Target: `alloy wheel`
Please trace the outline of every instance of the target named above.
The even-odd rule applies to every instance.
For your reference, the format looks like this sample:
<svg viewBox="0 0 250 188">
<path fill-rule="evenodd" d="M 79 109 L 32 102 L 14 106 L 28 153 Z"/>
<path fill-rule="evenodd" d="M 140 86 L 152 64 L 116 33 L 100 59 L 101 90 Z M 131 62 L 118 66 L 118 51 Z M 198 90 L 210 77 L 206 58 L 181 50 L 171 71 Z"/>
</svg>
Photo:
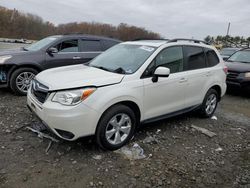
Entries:
<svg viewBox="0 0 250 188">
<path fill-rule="evenodd" d="M 113 145 L 117 145 L 121 143 L 129 136 L 131 129 L 132 124 L 131 119 L 128 115 L 124 113 L 119 113 L 121 114 L 117 114 L 111 118 L 107 125 L 105 135 L 108 142 Z"/>
</svg>

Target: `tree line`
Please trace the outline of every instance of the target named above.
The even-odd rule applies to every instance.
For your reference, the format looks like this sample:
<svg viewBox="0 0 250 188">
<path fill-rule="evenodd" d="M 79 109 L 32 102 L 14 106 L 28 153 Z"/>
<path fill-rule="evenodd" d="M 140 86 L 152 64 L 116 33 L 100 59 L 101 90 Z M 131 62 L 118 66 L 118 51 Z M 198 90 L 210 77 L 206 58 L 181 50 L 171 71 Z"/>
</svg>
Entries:
<svg viewBox="0 0 250 188">
<path fill-rule="evenodd" d="M 218 45 L 222 45 L 222 47 L 250 47 L 250 37 L 236 36 L 232 36 L 228 35 L 224 36 L 219 35 L 217 36 L 212 36 L 208 35 L 208 36 L 204 38 L 205 41 L 210 43 L 213 44 Z"/>
<path fill-rule="evenodd" d="M 0 37 L 5 38 L 22 38 L 27 39 L 38 40 L 45 37 L 50 35 L 72 33 L 78 33 L 98 35 L 115 38 L 125 41 L 129 40 L 133 40 L 141 38 L 148 39 L 158 39 L 162 37 L 159 34 L 151 31 L 149 31 L 144 28 L 133 26 L 123 23 L 116 26 L 110 24 L 106 24 L 94 22 L 84 22 L 76 23 L 78 22 L 71 23 L 61 24 L 57 26 L 50 22 L 44 20 L 40 17 L 36 15 L 28 13 L 23 13 L 16 10 L 11 10 L 4 7 L 0 7 Z"/>
</svg>

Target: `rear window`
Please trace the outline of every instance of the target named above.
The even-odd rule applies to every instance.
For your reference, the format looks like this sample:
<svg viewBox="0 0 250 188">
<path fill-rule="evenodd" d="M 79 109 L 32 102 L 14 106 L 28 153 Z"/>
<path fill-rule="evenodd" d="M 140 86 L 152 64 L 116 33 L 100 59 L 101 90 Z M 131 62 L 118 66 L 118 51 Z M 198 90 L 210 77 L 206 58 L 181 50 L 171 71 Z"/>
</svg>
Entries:
<svg viewBox="0 0 250 188">
<path fill-rule="evenodd" d="M 96 40 L 82 40 L 81 43 L 81 51 L 84 52 L 98 52 L 103 51 L 102 48 L 100 41 Z"/>
<path fill-rule="evenodd" d="M 206 67 L 205 55 L 203 49 L 204 48 L 193 46 L 184 46 L 183 48 L 185 59 L 186 57 L 185 65 L 185 69 L 188 70 L 192 70 L 204 68 Z"/>
<path fill-rule="evenodd" d="M 208 49 L 205 49 L 207 59 L 208 67 L 211 67 L 217 65 L 219 63 L 219 59 L 217 55 L 214 50 L 210 49 L 206 48 Z"/>
</svg>

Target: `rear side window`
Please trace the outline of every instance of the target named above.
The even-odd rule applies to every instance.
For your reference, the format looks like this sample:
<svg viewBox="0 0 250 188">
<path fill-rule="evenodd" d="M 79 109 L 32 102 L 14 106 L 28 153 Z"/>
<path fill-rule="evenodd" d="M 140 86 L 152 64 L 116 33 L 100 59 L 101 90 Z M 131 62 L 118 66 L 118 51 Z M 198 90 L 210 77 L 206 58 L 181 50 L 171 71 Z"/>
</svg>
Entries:
<svg viewBox="0 0 250 188">
<path fill-rule="evenodd" d="M 103 46 L 104 46 L 104 50 L 106 50 L 115 45 L 119 43 L 119 42 L 114 41 L 110 40 L 102 40 Z"/>
<path fill-rule="evenodd" d="M 96 40 L 81 40 L 81 52 L 98 52 L 103 51 L 102 48 L 100 41 Z"/>
<path fill-rule="evenodd" d="M 217 65 L 219 63 L 219 59 L 217 55 L 214 50 L 206 48 L 205 51 L 206 54 L 208 67 L 211 67 Z"/>
<path fill-rule="evenodd" d="M 183 47 L 185 58 L 186 58 L 185 65 L 185 69 L 188 70 L 193 70 L 197 69 L 206 68 L 205 54 L 204 53 L 203 48 L 194 46 L 185 46 Z"/>
</svg>

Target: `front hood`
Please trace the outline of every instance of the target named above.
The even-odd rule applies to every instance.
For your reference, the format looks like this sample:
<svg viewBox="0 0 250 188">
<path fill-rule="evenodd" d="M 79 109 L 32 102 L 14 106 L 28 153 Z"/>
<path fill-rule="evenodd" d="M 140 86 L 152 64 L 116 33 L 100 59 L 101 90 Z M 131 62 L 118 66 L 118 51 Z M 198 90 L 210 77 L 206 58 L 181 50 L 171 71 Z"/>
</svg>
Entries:
<svg viewBox="0 0 250 188">
<path fill-rule="evenodd" d="M 17 55 L 21 55 L 25 53 L 32 53 L 29 51 L 25 51 L 21 49 L 8 49 L 10 50 L 5 50 L 0 52 L 0 56 L 13 55 L 11 56 Z"/>
<path fill-rule="evenodd" d="M 226 62 L 226 66 L 227 66 L 229 71 L 233 71 L 242 73 L 246 72 L 250 72 L 250 63 L 233 62 Z"/>
<path fill-rule="evenodd" d="M 40 73 L 36 76 L 36 80 L 49 87 L 49 90 L 58 90 L 76 88 L 88 86 L 97 86 L 95 87 L 106 85 L 114 84 L 119 83 L 123 79 L 124 75 L 110 72 L 106 71 L 96 68 L 83 65 L 76 65 L 72 66 L 69 66 L 57 68 L 50 69 L 42 72 Z"/>
</svg>

